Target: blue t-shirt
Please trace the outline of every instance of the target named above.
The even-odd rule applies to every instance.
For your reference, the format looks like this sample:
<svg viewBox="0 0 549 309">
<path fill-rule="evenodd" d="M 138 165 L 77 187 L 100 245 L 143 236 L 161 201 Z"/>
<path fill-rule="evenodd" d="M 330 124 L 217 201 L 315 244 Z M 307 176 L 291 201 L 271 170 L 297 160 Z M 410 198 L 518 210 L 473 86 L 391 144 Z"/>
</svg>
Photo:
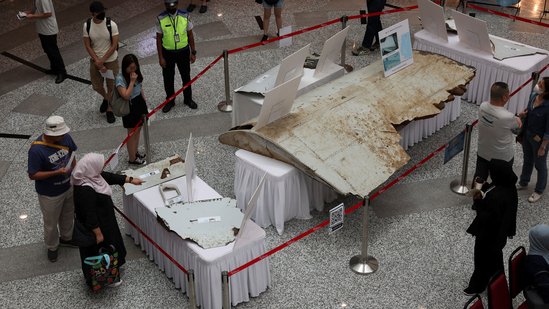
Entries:
<svg viewBox="0 0 549 309">
<path fill-rule="evenodd" d="M 40 171 L 52 171 L 57 170 L 66 166 L 73 152 L 77 150 L 77 147 L 69 134 L 65 134 L 63 140 L 57 145 L 69 147 L 68 150 L 56 148 L 44 145 L 35 144 L 31 145 L 28 154 L 28 174 L 32 175 Z M 57 196 L 67 191 L 70 187 L 70 175 L 58 175 L 41 180 L 35 180 L 35 188 L 38 194 L 49 196 Z M 43 141 L 43 136 L 41 135 L 35 141 Z"/>
<path fill-rule="evenodd" d="M 142 86 L 140 82 L 136 81 L 133 88 L 132 92 L 130 96 L 130 100 L 140 95 Z M 123 73 L 119 73 L 116 78 L 115 81 L 116 88 L 118 88 L 120 86 L 124 88 L 128 88 L 125 79 L 122 74 Z"/>
</svg>

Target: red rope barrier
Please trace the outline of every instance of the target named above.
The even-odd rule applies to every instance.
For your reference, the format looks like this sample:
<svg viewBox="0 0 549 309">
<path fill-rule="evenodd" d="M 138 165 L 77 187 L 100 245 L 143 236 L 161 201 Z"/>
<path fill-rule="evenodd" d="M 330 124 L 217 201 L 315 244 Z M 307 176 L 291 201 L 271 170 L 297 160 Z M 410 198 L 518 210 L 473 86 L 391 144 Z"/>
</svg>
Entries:
<svg viewBox="0 0 549 309">
<path fill-rule="evenodd" d="M 516 16 L 490 9 L 484 8 L 474 4 L 467 3 L 467 7 L 481 11 L 487 12 L 493 14 L 500 16 L 509 18 L 514 20 L 518 20 L 524 22 L 545 27 L 549 27 L 549 24 L 535 21 L 521 17 Z"/>
<path fill-rule="evenodd" d="M 125 219 L 141 234 L 154 246 L 165 256 L 171 261 L 182 271 L 187 275 L 188 275 L 188 271 L 172 257 L 161 247 L 153 240 L 146 234 L 142 231 L 142 229 L 138 226 L 120 210 L 115 206 L 114 209 Z"/>
</svg>

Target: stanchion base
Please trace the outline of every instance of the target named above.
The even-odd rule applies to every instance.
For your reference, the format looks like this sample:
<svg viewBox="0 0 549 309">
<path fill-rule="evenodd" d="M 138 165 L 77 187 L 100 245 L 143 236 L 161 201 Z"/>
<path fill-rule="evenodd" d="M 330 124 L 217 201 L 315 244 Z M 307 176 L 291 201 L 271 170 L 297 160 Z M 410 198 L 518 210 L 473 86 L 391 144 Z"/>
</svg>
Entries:
<svg viewBox="0 0 549 309">
<path fill-rule="evenodd" d="M 224 112 L 232 112 L 233 110 L 232 101 L 223 101 L 219 103 L 218 106 L 217 105 L 219 111 Z"/>
<path fill-rule="evenodd" d="M 450 183 L 450 187 L 453 192 L 462 195 L 464 195 L 468 193 L 470 189 L 467 186 L 461 185 L 461 181 L 459 180 L 454 180 Z"/>
<path fill-rule="evenodd" d="M 351 66 L 352 65 L 347 64 L 343 65 L 343 66 L 346 71 L 347 72 L 351 72 L 355 69 Z"/>
<path fill-rule="evenodd" d="M 368 255 L 366 258 L 363 258 L 362 255 L 356 255 L 351 258 L 349 264 L 350 267 L 353 272 L 364 275 L 373 273 L 377 271 L 379 266 L 378 260 L 373 257 Z"/>
</svg>

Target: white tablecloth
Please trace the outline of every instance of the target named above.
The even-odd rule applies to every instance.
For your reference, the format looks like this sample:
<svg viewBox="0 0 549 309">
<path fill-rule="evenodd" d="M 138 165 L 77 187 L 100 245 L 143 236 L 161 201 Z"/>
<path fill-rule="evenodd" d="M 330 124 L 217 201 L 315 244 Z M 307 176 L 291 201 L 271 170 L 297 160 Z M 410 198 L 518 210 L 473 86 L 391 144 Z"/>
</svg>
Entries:
<svg viewBox="0 0 549 309">
<path fill-rule="evenodd" d="M 167 230 L 158 223 L 154 209 L 164 205 L 157 185 L 130 196 L 124 196 L 124 211 L 140 228 L 171 256 L 188 270 L 194 269 L 197 303 L 203 308 L 212 308 L 217 309 L 222 307 L 221 272 L 232 270 L 266 252 L 265 243 L 265 231 L 252 222 L 248 222 L 246 229 L 250 228 L 249 233 L 254 236 L 235 252 L 232 251 L 234 242 L 226 246 L 208 249 L 203 249 L 193 242 L 181 238 L 176 234 Z M 230 277 L 231 301 L 233 305 L 249 300 L 249 296 L 256 297 L 270 285 L 270 273 L 268 260 L 265 259 L 242 271 Z M 136 230 L 129 225 L 127 231 L 148 255 L 168 277 L 174 281 L 176 287 L 188 293 L 188 287 L 186 281 L 186 275 Z M 194 195 L 196 200 L 220 198 L 219 194 L 199 178 L 196 179 Z M 184 196 L 186 196 L 186 180 L 184 176 L 168 182 L 176 184 Z"/>
<path fill-rule="evenodd" d="M 274 86 L 274 80 L 278 71 L 279 65 L 268 71 L 264 74 L 256 78 L 246 85 L 235 90 L 233 97 L 232 125 L 236 126 L 258 116 L 262 107 L 264 98 L 263 94 L 267 88 L 266 84 L 270 83 Z M 323 74 L 319 77 L 314 76 L 314 69 L 304 68 L 304 74 L 298 87 L 297 97 L 313 89 L 329 82 L 344 75 L 344 68 L 337 65 L 327 66 L 327 73 Z M 251 89 L 256 87 L 259 92 L 243 92 L 242 89 Z M 260 94 L 259 89 L 262 89 Z"/>
<path fill-rule="evenodd" d="M 265 183 L 259 194 L 256 208 L 252 214 L 253 219 L 260 227 L 275 226 L 279 234 L 283 234 L 284 222 L 293 219 L 311 219 L 310 210 L 312 208 L 322 211 L 325 202 L 334 200 L 337 194 L 327 186 L 311 178 L 292 166 L 283 162 L 241 149 L 236 151 L 236 158 L 234 188 L 238 207 L 244 209 L 263 176 L 267 172 Z"/>
<path fill-rule="evenodd" d="M 461 63 L 475 67 L 477 71 L 474 78 L 467 87 L 467 91 L 463 97 L 466 100 L 479 104 L 489 99 L 490 88 L 493 83 L 499 81 L 506 82 L 509 86 L 510 90 L 513 91 L 530 78 L 532 73 L 541 69 L 549 62 L 549 56 L 541 54 L 510 58 L 500 61 L 495 59 L 492 55 L 474 50 L 460 43 L 457 34 L 448 34 L 448 42 L 444 42 L 425 30 L 422 30 L 414 34 L 414 48 L 418 50 L 428 51 L 446 56 Z M 508 110 L 514 113 L 518 112 L 525 108 L 530 92 L 530 86 L 526 86 L 514 96 L 510 100 L 507 106 Z M 542 76 L 549 76 L 549 70 L 545 70 Z"/>
<path fill-rule="evenodd" d="M 426 119 L 414 120 L 398 130 L 398 131 L 401 136 L 400 144 L 405 150 L 429 136 L 456 119 L 460 116 L 461 108 L 461 97 L 456 96 L 453 102 L 446 102 L 444 109 L 437 116 Z"/>
</svg>

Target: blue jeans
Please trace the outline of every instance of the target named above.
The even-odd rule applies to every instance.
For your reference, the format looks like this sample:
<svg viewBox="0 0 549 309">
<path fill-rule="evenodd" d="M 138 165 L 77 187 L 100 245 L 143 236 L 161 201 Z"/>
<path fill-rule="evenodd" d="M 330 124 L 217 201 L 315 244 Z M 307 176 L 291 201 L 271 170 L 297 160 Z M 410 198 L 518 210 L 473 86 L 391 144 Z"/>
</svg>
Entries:
<svg viewBox="0 0 549 309">
<path fill-rule="evenodd" d="M 536 135 L 528 131 L 522 141 L 523 155 L 524 160 L 519 183 L 524 186 L 529 183 L 534 166 L 537 172 L 537 181 L 535 187 L 535 192 L 539 194 L 543 193 L 546 187 L 547 181 L 547 150 L 542 157 L 537 155 L 539 149 L 542 141 L 537 142 L 532 138 Z"/>
</svg>

